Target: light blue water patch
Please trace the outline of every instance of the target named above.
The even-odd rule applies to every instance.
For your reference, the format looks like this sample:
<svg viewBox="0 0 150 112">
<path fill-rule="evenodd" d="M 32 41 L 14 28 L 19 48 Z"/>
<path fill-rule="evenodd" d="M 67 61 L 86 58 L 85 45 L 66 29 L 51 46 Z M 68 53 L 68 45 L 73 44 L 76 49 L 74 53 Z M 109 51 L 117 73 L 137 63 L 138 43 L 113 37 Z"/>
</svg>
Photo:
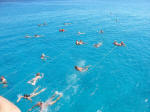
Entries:
<svg viewBox="0 0 150 112">
<path fill-rule="evenodd" d="M 0 1 L 0 45 L 0 75 L 5 76 L 9 84 L 7 88 L 0 88 L 0 95 L 6 97 L 20 108 L 22 112 L 26 112 L 30 108 L 39 101 L 45 101 L 53 95 L 55 91 L 59 91 L 63 93 L 63 97 L 55 104 L 48 108 L 48 112 L 127 112 L 149 112 L 150 86 L 150 68 L 149 70 L 150 63 L 149 59 L 150 57 L 150 12 L 150 3 L 148 0 L 130 1 L 127 0 L 123 1 L 110 1 L 95 0 L 79 1 L 54 1 L 56 0 L 42 1 L 37 0 L 19 1 L 15 0 L 11 1 Z M 42 88 L 47 88 L 47 90 L 35 97 L 34 97 L 32 102 L 23 99 L 18 103 L 16 103 L 17 96 L 31 93 L 38 85 Z M 38 81 L 35 87 L 26 83 L 27 81 L 32 79 L 37 72 L 45 73 L 44 78 Z M 91 65 L 88 71 L 81 73 L 74 69 L 75 65 L 83 67 L 87 65 Z M 124 41 L 127 47 L 115 47 L 113 43 L 115 39 L 119 42 Z M 40 38 L 25 38 L 26 34 L 33 36 L 37 34 L 44 36 Z M 78 46 L 74 45 L 76 40 L 83 40 L 86 44 Z M 41 53 L 43 53 L 50 57 L 45 61 L 40 60 Z M 102 46 L 95 49 L 94 44 L 102 42 Z M 39 27 L 38 24 L 44 23 L 45 21 L 48 25 Z M 102 29 L 104 31 L 103 35 L 97 32 Z M 78 31 L 85 33 L 84 35 L 78 35 Z M 65 32 L 60 32 L 58 31 L 64 27 Z M 33 112 L 38 112 L 40 108 L 36 108 Z M 69 25 L 64 25 L 65 22 L 73 23 Z"/>
</svg>

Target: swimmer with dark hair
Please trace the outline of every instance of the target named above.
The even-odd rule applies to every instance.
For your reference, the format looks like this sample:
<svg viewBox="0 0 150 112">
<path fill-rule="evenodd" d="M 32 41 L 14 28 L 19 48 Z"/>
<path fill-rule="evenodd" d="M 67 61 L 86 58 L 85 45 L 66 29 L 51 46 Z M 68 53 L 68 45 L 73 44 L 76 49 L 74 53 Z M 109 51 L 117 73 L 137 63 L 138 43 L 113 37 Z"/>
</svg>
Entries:
<svg viewBox="0 0 150 112">
<path fill-rule="evenodd" d="M 34 86 L 36 84 L 37 80 L 38 80 L 44 77 L 44 73 L 37 73 L 35 77 L 33 79 L 28 81 L 27 83 L 28 83 Z"/>
<path fill-rule="evenodd" d="M 81 67 L 75 66 L 75 69 L 78 71 L 83 72 L 88 70 L 89 66 Z"/>
<path fill-rule="evenodd" d="M 102 42 L 98 42 L 100 43 L 94 44 L 94 47 L 98 48 L 98 47 L 102 46 Z"/>
<path fill-rule="evenodd" d="M 40 35 L 35 34 L 37 35 L 34 35 L 35 38 L 44 37 Z"/>
<path fill-rule="evenodd" d="M 60 100 L 60 99 L 63 95 L 63 94 L 56 91 L 52 97 L 45 102 L 39 102 L 30 109 L 27 111 L 32 111 L 32 109 L 36 107 L 40 107 L 40 112 L 42 112 L 47 109 L 48 106 L 52 106 L 54 104 L 59 100 Z M 59 95 L 57 98 L 56 97 L 56 95 Z M 53 100 L 55 98 L 57 99 Z"/>
<path fill-rule="evenodd" d="M 85 44 L 82 40 L 78 41 L 77 39 L 76 41 L 76 45 L 80 45 Z"/>
<path fill-rule="evenodd" d="M 30 94 L 24 94 L 24 95 L 19 97 L 17 100 L 18 103 L 22 98 L 23 98 L 28 100 L 32 102 L 32 99 L 30 98 L 34 97 L 43 92 L 47 89 L 45 88 L 41 89 L 39 92 L 35 92 L 40 88 L 38 87 Z"/>
<path fill-rule="evenodd" d="M 113 44 L 116 46 L 125 46 L 124 42 L 122 40 L 121 43 L 119 43 L 116 41 L 115 40 Z"/>
<path fill-rule="evenodd" d="M 3 84 L 3 87 L 7 87 L 8 85 L 6 78 L 3 76 L 1 76 L 0 79 L 0 84 Z"/>
</svg>

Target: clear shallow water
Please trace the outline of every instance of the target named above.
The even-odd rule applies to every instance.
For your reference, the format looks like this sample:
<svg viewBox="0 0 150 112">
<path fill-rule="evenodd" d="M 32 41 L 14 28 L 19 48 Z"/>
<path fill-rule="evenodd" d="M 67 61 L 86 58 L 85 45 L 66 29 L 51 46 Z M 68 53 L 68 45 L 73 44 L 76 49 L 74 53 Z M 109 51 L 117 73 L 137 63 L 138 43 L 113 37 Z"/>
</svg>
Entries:
<svg viewBox="0 0 150 112">
<path fill-rule="evenodd" d="M 9 87 L 4 89 L 0 88 L 0 95 L 4 96 L 20 107 L 23 112 L 25 112 L 38 101 L 45 101 L 57 90 L 62 91 L 64 95 L 62 99 L 58 101 L 55 105 L 48 109 L 48 112 L 111 112 L 150 112 L 149 108 L 150 102 L 145 102 L 145 99 L 150 99 L 150 80 L 149 82 L 150 74 L 150 63 L 149 59 L 150 55 L 149 49 L 150 41 L 150 1 L 123 1 L 125 2 L 117 1 L 100 1 L 96 0 L 94 1 L 45 1 L 41 2 L 37 1 L 26 1 L 0 2 L 0 45 L 1 43 L 0 50 L 0 75 L 4 75 L 7 79 L 9 83 Z M 35 73 L 40 72 L 45 73 L 45 77 L 39 81 L 36 86 L 40 85 L 43 89 L 46 86 L 47 90 L 38 96 L 33 98 L 33 102 L 22 100 L 18 103 L 16 103 L 17 95 L 31 92 L 35 87 L 32 86 L 26 83 L 29 79 L 33 78 Z M 75 65 L 83 66 L 86 65 L 93 65 L 86 73 L 80 73 L 74 70 Z M 112 44 L 114 40 L 126 42 L 127 47 L 114 47 Z M 39 59 L 42 52 L 51 57 L 45 63 Z M 25 34 L 33 35 L 38 34 L 45 36 L 42 38 L 24 38 Z M 81 46 L 75 46 L 75 41 L 80 39 L 86 42 L 88 44 Z M 102 47 L 95 49 L 92 44 L 99 42 L 103 42 Z M 42 27 L 36 25 L 44 22 L 48 22 L 48 26 Z M 96 31 L 103 28 L 105 34 L 98 34 Z M 73 24 L 68 26 L 63 26 L 63 22 L 70 22 Z M 77 31 L 86 32 L 86 35 L 77 35 Z M 57 32 L 61 28 L 68 30 L 63 33 Z M 117 17 L 118 22 L 114 21 Z"/>
</svg>

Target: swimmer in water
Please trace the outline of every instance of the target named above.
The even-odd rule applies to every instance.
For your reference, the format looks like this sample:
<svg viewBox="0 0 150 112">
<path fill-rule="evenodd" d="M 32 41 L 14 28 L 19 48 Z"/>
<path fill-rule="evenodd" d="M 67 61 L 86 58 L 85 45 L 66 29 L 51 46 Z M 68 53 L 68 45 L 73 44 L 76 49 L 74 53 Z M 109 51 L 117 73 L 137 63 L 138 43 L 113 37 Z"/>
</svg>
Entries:
<svg viewBox="0 0 150 112">
<path fill-rule="evenodd" d="M 89 66 L 81 67 L 75 66 L 75 69 L 78 71 L 83 72 L 88 70 Z"/>
<path fill-rule="evenodd" d="M 38 24 L 39 28 L 41 26 L 46 26 L 48 24 L 45 22 L 42 24 Z"/>
<path fill-rule="evenodd" d="M 69 25 L 73 23 L 71 23 L 64 23 L 64 25 Z"/>
<path fill-rule="evenodd" d="M 41 35 L 34 35 L 35 38 L 43 37 Z"/>
<path fill-rule="evenodd" d="M 94 44 L 94 47 L 98 48 L 99 47 L 102 45 L 102 42 L 97 43 L 99 44 Z"/>
<path fill-rule="evenodd" d="M 44 73 L 37 73 L 35 77 L 31 80 L 30 80 L 26 83 L 32 84 L 30 85 L 35 85 L 37 81 L 38 80 L 44 77 Z"/>
<path fill-rule="evenodd" d="M 76 41 L 76 45 L 80 45 L 85 44 L 82 40 L 78 41 L 77 39 Z"/>
<path fill-rule="evenodd" d="M 32 102 L 32 99 L 31 98 L 36 96 L 42 92 L 43 92 L 47 89 L 45 88 L 41 89 L 39 92 L 35 92 L 40 88 L 38 86 L 32 93 L 28 95 L 29 94 L 24 94 L 24 95 L 19 97 L 17 100 L 18 103 L 22 98 L 23 98 L 28 100 Z"/>
<path fill-rule="evenodd" d="M 33 36 L 26 35 L 25 38 L 31 38 Z"/>
<path fill-rule="evenodd" d="M 65 30 L 63 29 L 59 29 L 59 32 L 65 32 Z"/>
<path fill-rule="evenodd" d="M 119 43 L 116 41 L 115 40 L 113 44 L 117 46 L 125 46 L 124 42 L 122 40 L 121 43 Z"/>
<path fill-rule="evenodd" d="M 41 59 L 44 60 L 45 60 L 50 56 L 46 56 L 43 52 L 41 55 Z"/>
<path fill-rule="evenodd" d="M 7 87 L 8 85 L 6 78 L 3 76 L 1 76 L 0 80 L 0 84 L 3 84 L 3 87 Z"/>
<path fill-rule="evenodd" d="M 78 32 L 79 36 L 81 34 L 86 34 L 84 33 Z"/>
<path fill-rule="evenodd" d="M 99 33 L 104 33 L 104 31 L 102 30 L 100 30 Z"/>
<path fill-rule="evenodd" d="M 46 109 L 47 109 L 48 106 L 52 106 L 54 104 L 63 96 L 62 93 L 60 93 L 56 91 L 52 97 L 45 102 L 39 102 L 30 109 L 27 111 L 32 111 L 32 109 L 36 107 L 40 107 L 40 112 L 42 112 Z M 54 96 L 59 95 L 59 98 L 58 96 L 56 100 L 52 100 L 57 97 Z"/>
</svg>

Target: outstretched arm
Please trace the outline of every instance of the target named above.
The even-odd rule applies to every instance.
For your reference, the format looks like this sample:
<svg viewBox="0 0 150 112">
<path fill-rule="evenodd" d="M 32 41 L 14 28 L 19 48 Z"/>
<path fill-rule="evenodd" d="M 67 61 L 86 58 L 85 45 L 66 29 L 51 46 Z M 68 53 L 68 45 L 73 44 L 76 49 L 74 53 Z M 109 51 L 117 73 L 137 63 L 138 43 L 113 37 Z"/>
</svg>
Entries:
<svg viewBox="0 0 150 112">
<path fill-rule="evenodd" d="M 32 111 L 32 109 L 38 106 L 38 104 L 37 104 L 33 106 L 27 111 Z"/>
<path fill-rule="evenodd" d="M 37 91 L 38 90 L 40 86 L 39 86 L 35 89 L 34 89 L 33 93 Z"/>
<path fill-rule="evenodd" d="M 62 95 L 61 93 L 60 95 L 56 100 L 52 102 L 52 106 L 54 104 L 59 100 L 61 100 L 59 99 L 63 96 Z"/>
<path fill-rule="evenodd" d="M 32 95 L 31 95 L 30 99 L 31 98 L 38 95 L 39 94 L 45 91 L 46 89 L 47 88 L 43 88 L 42 90 L 36 93 L 35 93 Z"/>
<path fill-rule="evenodd" d="M 28 100 L 32 102 L 32 99 L 30 97 L 26 99 L 28 99 Z"/>
<path fill-rule="evenodd" d="M 17 101 L 18 102 L 24 97 L 22 96 L 20 96 Z"/>
</svg>

